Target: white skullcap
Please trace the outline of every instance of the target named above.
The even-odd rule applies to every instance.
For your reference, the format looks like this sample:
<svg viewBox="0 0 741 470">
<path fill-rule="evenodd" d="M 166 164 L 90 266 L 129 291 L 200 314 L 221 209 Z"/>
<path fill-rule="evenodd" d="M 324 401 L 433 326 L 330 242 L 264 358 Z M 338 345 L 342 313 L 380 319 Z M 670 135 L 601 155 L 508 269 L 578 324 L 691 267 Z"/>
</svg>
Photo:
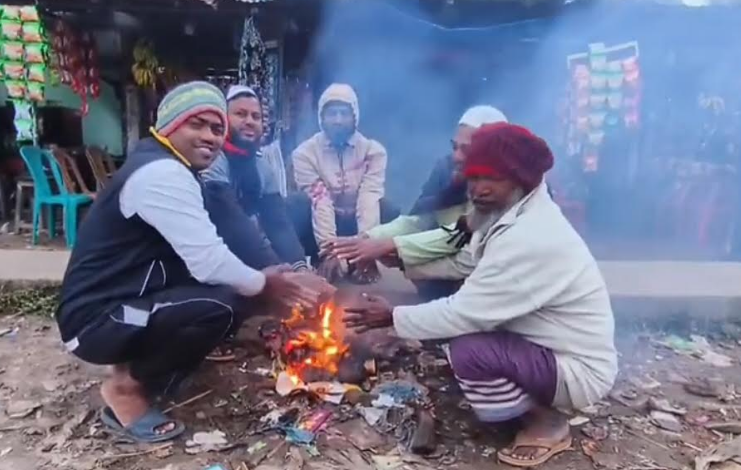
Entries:
<svg viewBox="0 0 741 470">
<path fill-rule="evenodd" d="M 464 113 L 459 122 L 459 125 L 466 125 L 474 128 L 478 128 L 487 124 L 492 124 L 500 122 L 508 122 L 507 117 L 499 110 L 491 106 L 483 105 L 478 105 L 470 108 Z"/>
<path fill-rule="evenodd" d="M 234 85 L 229 88 L 226 97 L 227 102 L 231 101 L 238 97 L 243 96 L 254 98 L 258 97 L 257 93 L 251 87 L 242 85 Z"/>
</svg>

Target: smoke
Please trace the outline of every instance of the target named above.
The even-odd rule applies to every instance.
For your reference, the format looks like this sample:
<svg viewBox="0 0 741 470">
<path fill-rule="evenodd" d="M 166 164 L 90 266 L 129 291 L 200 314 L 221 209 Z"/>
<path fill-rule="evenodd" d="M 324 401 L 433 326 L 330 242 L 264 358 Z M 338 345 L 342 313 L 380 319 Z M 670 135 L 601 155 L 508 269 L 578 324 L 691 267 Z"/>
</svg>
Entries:
<svg viewBox="0 0 741 470">
<path fill-rule="evenodd" d="M 388 149 L 387 197 L 405 209 L 413 202 L 435 161 L 448 153 L 457 121 L 467 107 L 478 104 L 496 105 L 514 122 L 529 127 L 548 141 L 557 157 L 552 177 L 575 182 L 574 198 L 585 201 L 589 241 L 600 238 L 628 239 L 634 247 L 644 241 L 658 242 L 663 253 L 646 250 L 651 257 L 688 258 L 710 245 L 716 251 L 724 249 L 733 235 L 731 224 L 716 220 L 709 222 L 706 236 L 691 228 L 718 204 L 705 196 L 736 197 L 734 191 L 715 191 L 712 181 L 695 189 L 686 206 L 671 204 L 680 198 L 676 186 L 694 160 L 737 165 L 740 145 L 731 142 L 741 129 L 741 74 L 736 65 L 736 29 L 741 13 L 729 7 L 689 8 L 678 3 L 574 1 L 568 4 L 528 10 L 520 4 L 493 2 L 459 2 L 447 6 L 451 16 L 467 17 L 476 27 L 447 29 L 435 24 L 442 15 L 432 16 L 415 6 L 425 4 L 398 0 L 379 2 L 333 2 L 327 6 L 309 61 L 319 71 L 319 87 L 338 81 L 350 83 L 359 94 L 361 113 L 360 131 L 382 143 Z M 642 87 L 640 126 L 633 130 L 620 130 L 604 140 L 599 171 L 585 174 L 580 159 L 570 159 L 560 108 L 564 106 L 570 75 L 565 59 L 570 55 L 587 52 L 589 44 L 599 42 L 609 46 L 632 41 L 639 43 Z M 597 256 L 620 257 L 621 249 L 611 249 Z M 722 100 L 721 110 L 711 107 L 716 97 Z"/>
</svg>

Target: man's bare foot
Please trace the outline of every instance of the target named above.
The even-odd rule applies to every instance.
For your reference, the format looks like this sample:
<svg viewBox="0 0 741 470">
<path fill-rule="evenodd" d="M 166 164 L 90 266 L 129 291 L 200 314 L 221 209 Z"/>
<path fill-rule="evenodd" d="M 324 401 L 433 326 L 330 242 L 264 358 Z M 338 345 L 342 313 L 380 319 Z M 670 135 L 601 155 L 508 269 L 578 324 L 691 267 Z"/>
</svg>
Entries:
<svg viewBox="0 0 741 470">
<path fill-rule="evenodd" d="M 146 414 L 150 406 L 145 396 L 144 389 L 142 385 L 131 377 L 126 366 L 114 366 L 112 375 L 104 381 L 101 387 L 101 394 L 105 402 L 111 409 L 118 420 L 124 428 L 128 427 L 133 424 Z M 161 435 L 174 430 L 176 426 L 176 422 L 169 422 L 156 429 L 156 433 Z"/>
<path fill-rule="evenodd" d="M 550 408 L 537 408 L 528 413 L 523 419 L 524 427 L 518 434 L 514 445 L 501 450 L 500 455 L 517 461 L 525 466 L 529 462 L 537 461 L 543 457 L 551 453 L 554 449 L 558 448 L 562 451 L 565 444 L 570 445 L 570 428 L 565 416 Z M 535 445 L 527 445 L 531 442 Z"/>
</svg>

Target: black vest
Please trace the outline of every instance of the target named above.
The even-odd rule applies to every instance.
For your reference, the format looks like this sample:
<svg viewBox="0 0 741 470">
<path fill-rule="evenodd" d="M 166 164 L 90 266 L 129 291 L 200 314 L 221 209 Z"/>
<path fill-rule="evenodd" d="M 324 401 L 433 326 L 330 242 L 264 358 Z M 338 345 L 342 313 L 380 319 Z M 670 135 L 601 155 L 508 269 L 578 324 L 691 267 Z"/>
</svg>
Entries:
<svg viewBox="0 0 741 470">
<path fill-rule="evenodd" d="M 184 263 L 158 231 L 135 215 L 128 219 L 121 214 L 119 197 L 125 182 L 138 169 L 160 159 L 175 158 L 166 148 L 153 139 L 146 139 L 141 141 L 102 191 L 98 195 L 81 225 L 76 243 L 63 282 L 60 304 L 55 316 L 64 342 L 68 341 L 78 335 L 82 329 L 98 316 L 127 300 L 146 296 L 169 287 L 187 282 L 190 276 Z"/>
</svg>

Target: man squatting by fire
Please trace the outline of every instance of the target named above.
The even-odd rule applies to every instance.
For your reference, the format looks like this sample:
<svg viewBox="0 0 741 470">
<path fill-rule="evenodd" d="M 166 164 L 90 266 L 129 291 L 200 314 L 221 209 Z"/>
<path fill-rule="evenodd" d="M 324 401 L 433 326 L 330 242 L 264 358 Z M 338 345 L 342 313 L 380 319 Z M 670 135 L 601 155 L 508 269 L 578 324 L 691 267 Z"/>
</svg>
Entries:
<svg viewBox="0 0 741 470">
<path fill-rule="evenodd" d="M 383 297 L 369 297 L 346 310 L 345 323 L 361 331 L 392 326 L 399 337 L 422 340 L 448 340 L 448 357 L 457 381 L 478 418 L 487 422 L 501 422 L 519 418 L 523 426 L 512 445 L 498 452 L 500 461 L 517 466 L 536 466 L 570 447 L 572 441 L 567 420 L 555 408 L 584 408 L 608 394 L 617 375 L 617 356 L 614 344 L 614 320 L 607 290 L 596 262 L 586 245 L 549 196 L 542 176 L 553 166 L 553 155 L 545 142 L 523 127 L 502 123 L 483 126 L 474 135 L 463 168 L 474 210 L 467 220 L 473 232 L 469 248 L 445 258 L 406 270 L 409 278 L 464 280 L 460 289 L 451 296 L 420 305 L 392 307 Z"/>
<path fill-rule="evenodd" d="M 357 95 L 349 85 L 333 84 L 325 90 L 319 100 L 318 111 L 321 131 L 298 146 L 292 157 L 295 178 L 298 188 L 306 194 L 296 196 L 293 201 L 293 219 L 308 254 L 315 258 L 319 255 L 319 246 L 339 236 L 350 236 L 367 231 L 383 222 L 388 222 L 399 216 L 399 211 L 393 208 L 384 198 L 387 157 L 386 149 L 378 142 L 367 138 L 358 130 L 360 112 Z M 343 267 L 337 257 L 323 257 L 319 264 L 319 272 L 330 280 L 336 280 L 343 276 Z M 368 276 L 374 277 L 373 269 L 375 264 L 358 263 L 352 275 L 356 281 L 366 281 Z"/>
<path fill-rule="evenodd" d="M 56 318 L 65 346 L 78 357 L 93 364 L 112 365 L 112 375 L 103 382 L 101 392 L 106 405 L 100 418 L 112 430 L 144 443 L 172 439 L 184 431 L 183 424 L 166 416 L 152 406 L 154 397 L 174 392 L 182 382 L 222 340 L 237 330 L 248 315 L 265 312 L 266 303 L 315 307 L 321 292 L 301 284 L 307 275 L 290 273 L 278 266 L 259 271 L 243 263 L 220 238 L 205 208 L 199 172 L 212 164 L 224 142 L 228 123 L 226 102 L 221 91 L 206 82 L 192 82 L 173 89 L 161 102 L 151 138 L 142 140 L 98 196 L 83 223 L 65 275 Z"/>
<path fill-rule="evenodd" d="M 468 109 L 460 119 L 452 140 L 452 153 L 439 160 L 432 171 L 409 215 L 396 218 L 392 222 L 374 227 L 356 237 L 342 237 L 325 243 L 322 251 L 324 255 L 346 260 L 350 264 L 374 262 L 378 260 L 389 266 L 412 267 L 457 253 L 464 241 L 456 229 L 458 222 L 470 209 L 465 179 L 463 175 L 464 152 L 470 145 L 472 135 L 482 125 L 508 121 L 506 116 L 495 107 L 480 105 Z M 431 300 L 452 294 L 460 287 L 461 281 L 437 280 L 415 281 L 419 293 L 423 300 Z"/>
<path fill-rule="evenodd" d="M 270 164 L 259 152 L 264 128 L 261 102 L 255 90 L 245 86 L 231 86 L 226 95 L 229 127 L 222 151 L 211 166 L 202 172 L 204 184 L 204 200 L 206 209 L 220 236 L 232 252 L 245 264 L 255 269 L 260 269 L 284 263 L 290 265 L 294 272 L 308 271 L 305 252 L 288 214 L 285 202 L 281 194 L 277 176 Z M 208 356 L 208 360 L 223 361 L 234 359 L 233 350 L 227 341 Z"/>
</svg>

